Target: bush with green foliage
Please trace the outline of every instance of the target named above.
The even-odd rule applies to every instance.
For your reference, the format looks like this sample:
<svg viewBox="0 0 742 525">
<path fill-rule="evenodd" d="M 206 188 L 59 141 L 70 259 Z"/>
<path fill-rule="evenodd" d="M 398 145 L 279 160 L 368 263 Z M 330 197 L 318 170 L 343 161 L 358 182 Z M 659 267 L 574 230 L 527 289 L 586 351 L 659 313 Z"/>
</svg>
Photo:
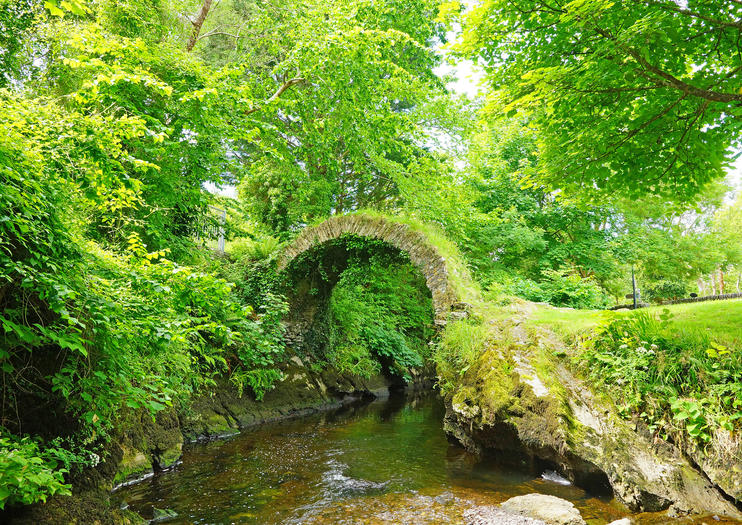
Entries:
<svg viewBox="0 0 742 525">
<path fill-rule="evenodd" d="M 326 355 L 328 362 L 340 369 L 367 377 L 383 370 L 408 379 L 410 368 L 420 367 L 429 355 L 428 343 L 433 333 L 433 314 L 432 301 L 423 276 L 403 255 L 387 251 L 374 255 L 368 260 L 352 259 L 333 290 L 329 305 L 329 342 Z"/>
<path fill-rule="evenodd" d="M 125 140 L 145 135 L 144 122 L 134 117 L 111 118 L 97 113 L 88 115 L 68 111 L 49 100 L 29 101 L 9 92 L 0 92 L 0 116 L 5 124 L 0 131 L 0 427 L 9 435 L 25 431 L 40 437 L 34 446 L 24 446 L 23 458 L 35 453 L 50 470 L 55 466 L 44 458 L 53 450 L 85 449 L 100 454 L 122 407 L 148 410 L 153 414 L 176 403 L 186 403 L 194 391 L 211 384 L 213 375 L 231 369 L 253 377 L 245 381 L 259 398 L 276 378 L 275 363 L 281 358 L 280 328 L 276 320 L 286 308 L 279 298 L 269 298 L 264 309 L 258 313 L 235 294 L 234 286 L 214 273 L 173 261 L 169 249 L 149 249 L 141 222 L 127 211 L 143 213 L 154 204 L 147 201 L 140 182 L 131 176 L 142 163 L 124 148 Z M 16 488 L 0 500 L 30 503 L 60 491 L 61 476 L 44 476 L 30 468 L 20 470 Z M 87 465 L 86 454 L 75 454 L 67 468 L 71 476 Z M 193 241 L 186 236 L 178 244 L 181 254 L 193 252 Z M 150 232 L 157 228 L 156 220 L 145 227 Z M 64 438 L 63 444 L 51 444 L 54 437 Z"/>
<path fill-rule="evenodd" d="M 240 343 L 236 348 L 236 354 L 238 358 L 238 365 L 233 371 L 230 379 L 238 388 L 241 396 L 245 385 L 249 386 L 257 400 L 262 400 L 264 393 L 273 388 L 276 382 L 282 379 L 283 375 L 277 367 L 283 360 L 285 346 L 283 338 L 284 329 L 281 322 L 288 309 L 288 305 L 283 296 L 271 293 L 266 293 L 260 306 L 262 314 L 253 316 L 241 322 L 241 338 Z"/>
<path fill-rule="evenodd" d="M 672 281 L 664 280 L 655 283 L 647 288 L 644 295 L 646 299 L 655 302 L 666 300 L 672 300 L 682 298 L 686 295 L 687 291 L 686 283 L 682 281 Z"/>
<path fill-rule="evenodd" d="M 491 285 L 490 288 L 493 294 L 497 292 L 511 294 L 531 301 L 540 302 L 548 302 L 549 299 L 541 285 L 537 282 L 527 278 L 523 278 L 508 276 L 505 281 L 510 281 L 503 286 Z"/>
<path fill-rule="evenodd" d="M 548 269 L 543 271 L 543 277 L 540 281 L 536 281 L 518 276 L 507 276 L 503 278 L 504 284 L 494 284 L 489 287 L 489 296 L 494 297 L 501 295 L 514 295 L 534 302 L 546 302 L 555 306 L 588 309 L 596 309 L 605 307 L 608 301 L 607 295 L 597 282 L 592 277 L 584 278 L 574 271 L 566 270 L 552 270 Z"/>
<path fill-rule="evenodd" d="M 544 280 L 540 285 L 544 292 L 548 302 L 553 305 L 576 308 L 591 309 L 604 307 L 607 302 L 607 297 L 596 281 L 590 277 L 582 277 L 576 271 L 562 270 L 544 270 Z"/>
<path fill-rule="evenodd" d="M 37 501 L 46 501 L 47 497 L 57 494 L 71 494 L 69 485 L 65 483 L 64 476 L 67 470 L 60 468 L 60 463 L 54 456 L 54 449 L 43 450 L 36 442 L 28 437 L 19 438 L 5 433 L 0 433 L 0 510 L 4 509 L 6 505 L 33 503 Z"/>
<path fill-rule="evenodd" d="M 672 316 L 666 308 L 659 317 L 640 310 L 627 317 L 616 314 L 609 315 L 583 342 L 575 363 L 592 380 L 603 387 L 614 399 L 621 414 L 628 418 L 637 415 L 649 425 L 650 430 L 666 438 L 672 438 L 676 432 L 682 432 L 701 443 L 709 442 L 713 430 L 721 428 L 731 431 L 742 429 L 742 355 L 712 341 L 706 333 L 679 330 L 671 322 Z"/>
</svg>

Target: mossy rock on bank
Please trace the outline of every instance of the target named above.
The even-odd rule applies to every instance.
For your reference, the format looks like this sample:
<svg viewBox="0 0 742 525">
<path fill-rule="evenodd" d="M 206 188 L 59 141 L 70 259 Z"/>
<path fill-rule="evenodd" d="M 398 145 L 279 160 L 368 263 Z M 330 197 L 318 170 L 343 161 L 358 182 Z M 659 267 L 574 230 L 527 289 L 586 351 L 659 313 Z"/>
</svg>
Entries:
<svg viewBox="0 0 742 525">
<path fill-rule="evenodd" d="M 696 442 L 684 437 L 682 447 L 686 455 L 691 458 L 704 472 L 711 482 L 720 487 L 726 494 L 735 499 L 742 507 L 742 433 L 738 432 L 734 434 L 724 429 L 717 429 L 712 435 L 710 442 L 702 447 Z"/>
<path fill-rule="evenodd" d="M 114 441 L 114 445 L 120 447 L 119 459 L 113 481 L 114 484 L 136 477 L 148 472 L 169 469 L 180 457 L 182 452 L 183 438 L 176 412 L 173 406 L 157 413 L 154 418 L 146 410 L 130 411 L 123 415 L 118 426 L 118 436 Z"/>
<path fill-rule="evenodd" d="M 659 511 L 670 508 L 677 515 L 692 513 L 711 513 L 737 518 L 742 517 L 738 509 L 726 499 L 724 494 L 689 463 L 677 449 L 643 434 L 630 422 L 621 419 L 613 405 L 598 397 L 554 356 L 564 354 L 559 341 L 543 333 L 529 332 L 521 323 L 503 321 L 497 331 L 492 329 L 492 337 L 486 349 L 458 379 L 459 384 L 447 395 L 444 428 L 453 437 L 473 452 L 499 458 L 505 462 L 537 471 L 546 468 L 556 469 L 576 484 L 594 491 L 603 487 L 611 492 L 632 511 Z"/>
<path fill-rule="evenodd" d="M 133 512 L 112 507 L 110 503 L 110 492 L 103 490 L 96 490 L 70 496 L 57 496 L 50 498 L 47 502 L 12 510 L 7 515 L 0 515 L 0 521 L 17 525 L 50 525 L 54 524 L 65 525 L 145 525 L 149 522 Z M 9 521 L 1 521 L 5 518 Z"/>
<path fill-rule="evenodd" d="M 315 372 L 293 362 L 283 369 L 284 379 L 258 401 L 245 391 L 241 395 L 236 387 L 225 378 L 220 379 L 211 391 L 195 399 L 187 411 L 180 416 L 181 431 L 188 441 L 213 438 L 236 433 L 241 429 L 263 423 L 301 415 L 338 406 L 342 403 L 365 396 L 386 395 L 394 382 L 382 376 L 376 376 L 368 379 L 327 370 Z"/>
<path fill-rule="evenodd" d="M 597 466 L 571 452 L 569 442 L 576 431 L 574 423 L 560 400 L 552 396 L 542 397 L 536 396 L 530 386 L 523 381 L 513 365 L 504 359 L 501 349 L 486 351 L 461 379 L 465 384 L 446 401 L 447 410 L 444 419 L 444 430 L 474 453 L 495 458 L 506 465 L 536 471 L 542 468 L 556 468 L 577 484 L 607 491 L 611 488 L 605 475 Z"/>
</svg>

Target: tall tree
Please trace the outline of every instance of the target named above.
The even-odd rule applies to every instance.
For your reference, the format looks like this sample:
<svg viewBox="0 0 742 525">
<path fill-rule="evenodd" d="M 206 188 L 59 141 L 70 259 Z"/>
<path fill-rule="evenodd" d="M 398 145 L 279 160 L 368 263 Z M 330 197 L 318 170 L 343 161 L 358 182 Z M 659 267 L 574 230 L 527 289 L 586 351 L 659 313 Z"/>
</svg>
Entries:
<svg viewBox="0 0 742 525">
<path fill-rule="evenodd" d="M 672 0 L 552 0 L 535 2 L 528 0 L 485 0 L 463 15 L 463 37 L 456 49 L 461 56 L 475 59 L 486 68 L 492 89 L 491 103 L 504 113 L 515 111 L 530 114 L 542 135 L 544 164 L 539 176 L 554 187 L 604 194 L 619 191 L 633 196 L 650 193 L 681 200 L 698 192 L 710 180 L 722 177 L 725 167 L 742 145 L 742 43 L 742 3 L 730 0 L 676 2 Z M 442 12 L 456 12 L 457 5 L 448 3 Z"/>
<path fill-rule="evenodd" d="M 279 26 L 288 28 L 277 41 L 279 45 L 266 46 L 256 39 L 256 47 L 260 52 L 255 63 L 249 61 L 254 55 L 242 51 L 234 58 L 261 83 L 254 91 L 271 102 L 248 109 L 262 131 L 259 148 L 247 143 L 238 153 L 248 172 L 241 186 L 241 194 L 252 213 L 276 232 L 285 232 L 316 218 L 364 207 L 391 207 L 400 201 L 398 178 L 404 176 L 423 158 L 433 158 L 426 145 L 427 132 L 436 124 L 428 110 L 431 105 L 442 104 L 443 86 L 432 70 L 439 60 L 432 47 L 434 39 L 442 37 L 442 25 L 431 21 L 435 11 L 434 2 L 362 2 L 352 5 L 308 2 L 296 11 L 279 10 Z M 272 34 L 274 20 L 265 20 L 267 33 Z M 204 45 L 202 52 L 217 44 L 215 40 Z"/>
<path fill-rule="evenodd" d="M 18 58 L 23 45 L 26 30 L 31 26 L 35 16 L 39 15 L 40 7 L 38 3 L 33 0 L 0 0 L 0 87 L 5 87 L 18 72 L 19 65 L 23 62 Z"/>
</svg>

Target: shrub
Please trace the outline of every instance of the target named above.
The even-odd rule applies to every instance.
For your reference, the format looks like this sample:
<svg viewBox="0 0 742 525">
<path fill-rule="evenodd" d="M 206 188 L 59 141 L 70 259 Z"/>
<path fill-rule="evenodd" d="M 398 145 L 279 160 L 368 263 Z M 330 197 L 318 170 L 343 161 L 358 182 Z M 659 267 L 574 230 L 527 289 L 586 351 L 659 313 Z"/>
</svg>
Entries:
<svg viewBox="0 0 742 525">
<path fill-rule="evenodd" d="M 235 346 L 236 354 L 239 359 L 239 367 L 230 379 L 238 386 L 241 395 L 244 385 L 250 386 L 257 400 L 261 400 L 266 391 L 270 390 L 278 380 L 282 379 L 282 374 L 276 367 L 283 359 L 285 346 L 283 338 L 284 328 L 281 322 L 288 309 L 288 305 L 283 296 L 267 293 L 260 308 L 264 312 L 254 319 L 246 318 L 239 322 L 239 340 Z"/>
<path fill-rule="evenodd" d="M 0 436 L 0 509 L 4 509 L 6 505 L 19 504 L 28 504 L 40 501 L 45 501 L 50 496 L 57 494 L 71 494 L 70 487 L 64 480 L 65 469 L 61 469 L 53 453 L 42 451 L 37 442 L 27 437 L 19 438 L 2 432 Z"/>
<path fill-rule="evenodd" d="M 687 288 L 685 282 L 679 281 L 674 281 L 664 280 L 658 282 L 646 289 L 645 294 L 647 299 L 654 302 L 658 302 L 664 300 L 672 300 L 681 298 L 687 294 Z"/>
<path fill-rule="evenodd" d="M 637 416 L 645 420 L 651 429 L 667 437 L 674 431 L 683 431 L 700 442 L 707 442 L 714 428 L 739 429 L 742 422 L 742 355 L 709 340 L 707 333 L 680 331 L 671 321 L 671 314 L 666 309 L 659 317 L 643 311 L 638 311 L 627 317 L 611 314 L 584 342 L 576 363 L 596 383 L 603 386 L 615 400 L 621 413 L 626 417 Z"/>
<path fill-rule="evenodd" d="M 562 270 L 548 270 L 544 271 L 545 279 L 540 285 L 549 303 L 555 306 L 564 306 L 574 308 L 593 309 L 605 307 L 608 299 L 598 284 L 591 278 L 584 278 L 572 271 Z"/>
<path fill-rule="evenodd" d="M 329 349 L 326 357 L 338 370 L 352 373 L 361 377 L 369 378 L 377 374 L 381 373 L 382 369 L 381 363 L 375 357 L 367 346 L 363 344 L 358 344 L 346 343 L 334 346 Z"/>
<path fill-rule="evenodd" d="M 146 134 L 143 120 L 106 118 L 97 113 L 66 115 L 52 103 L 19 100 L 0 90 L 0 117 L 9 125 L 0 127 L 0 404 L 5 471 L 27 468 L 6 483 L 17 502 L 32 503 L 60 490 L 63 457 L 66 471 L 85 467 L 88 455 L 105 443 L 122 407 L 158 412 L 178 401 L 186 402 L 193 392 L 213 382 L 213 375 L 226 371 L 227 359 L 232 357 L 258 395 L 276 378 L 270 371 L 279 354 L 276 316 L 283 310 L 280 301 L 268 302 L 259 315 L 242 302 L 231 284 L 211 271 L 174 262 L 168 249 L 148 249 L 177 225 L 150 219 L 145 226 L 135 215 L 155 213 L 144 200 L 143 183 L 121 163 L 127 162 L 149 170 L 152 166 L 131 156 L 132 152 L 123 148 L 122 140 Z M 33 441 L 9 436 L 24 429 L 38 428 L 65 436 L 65 442 L 44 450 Z M 21 407 L 42 404 L 51 408 L 42 426 L 32 419 L 37 414 Z M 194 250 L 190 230 L 185 228 L 178 244 L 182 250 Z"/>
<path fill-rule="evenodd" d="M 401 254 L 389 251 L 372 256 L 370 260 L 351 259 L 347 269 L 343 272 L 331 295 L 329 309 L 329 326 L 330 338 L 327 353 L 328 360 L 339 369 L 366 376 L 379 372 L 378 362 L 387 372 L 409 379 L 409 368 L 420 367 L 429 353 L 427 343 L 433 332 L 432 324 L 433 316 L 432 300 L 421 273 Z"/>
<path fill-rule="evenodd" d="M 608 301 L 607 296 L 595 280 L 589 277 L 585 279 L 570 269 L 564 268 L 559 270 L 547 270 L 543 271 L 544 278 L 539 282 L 517 276 L 510 279 L 510 283 L 502 287 L 498 292 L 502 293 L 506 292 L 531 301 L 540 302 L 547 302 L 555 306 L 588 309 L 595 309 L 604 307 Z"/>
<path fill-rule="evenodd" d="M 246 258 L 251 262 L 258 262 L 268 260 L 275 256 L 281 246 L 281 241 L 275 237 L 267 236 L 257 240 L 247 239 L 242 239 L 238 241 L 234 241 L 229 251 L 230 255 L 235 259 L 242 259 Z"/>
<path fill-rule="evenodd" d="M 433 355 L 439 379 L 439 386 L 443 394 L 452 392 L 459 383 L 459 379 L 485 350 L 489 333 L 487 326 L 478 321 L 466 319 L 448 324 L 435 345 Z"/>
<path fill-rule="evenodd" d="M 532 280 L 523 278 L 516 277 L 513 281 L 509 288 L 510 293 L 528 300 L 538 302 L 548 302 L 550 297 L 540 284 Z"/>
</svg>

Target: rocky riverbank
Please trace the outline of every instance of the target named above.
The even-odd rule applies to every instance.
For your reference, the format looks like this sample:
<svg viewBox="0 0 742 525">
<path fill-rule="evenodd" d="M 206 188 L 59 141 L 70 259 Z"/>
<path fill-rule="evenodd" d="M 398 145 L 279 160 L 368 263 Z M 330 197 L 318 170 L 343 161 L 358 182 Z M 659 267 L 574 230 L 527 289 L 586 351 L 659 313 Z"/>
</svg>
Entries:
<svg viewBox="0 0 742 525">
<path fill-rule="evenodd" d="M 315 372 L 295 356 L 283 366 L 284 379 L 259 402 L 246 393 L 240 395 L 235 387 L 225 378 L 218 381 L 216 387 L 194 399 L 187 407 L 170 408 L 161 412 L 153 419 L 148 413 L 132 411 L 121 416 L 114 439 L 109 445 L 109 453 L 99 466 L 84 472 L 73 480 L 73 495 L 52 497 L 47 503 L 9 510 L 0 515 L 0 522 L 24 525 L 48 524 L 83 525 L 94 523 L 101 525 L 125 525 L 143 523 L 139 516 L 126 510 L 112 508 L 109 501 L 110 492 L 117 487 L 170 468 L 179 460 L 183 445 L 188 442 L 213 439 L 237 433 L 244 429 L 264 423 L 297 417 L 319 411 L 329 410 L 364 399 L 389 396 L 389 391 L 406 387 L 400 381 L 381 376 L 368 379 L 327 370 Z M 407 387 L 412 390 L 431 389 L 433 384 L 431 371 L 419 371 Z"/>
<path fill-rule="evenodd" d="M 604 396 L 597 395 L 555 356 L 564 355 L 563 344 L 547 331 L 528 327 L 521 312 L 515 309 L 511 320 L 491 322 L 490 339 L 486 349 L 460 378 L 460 384 L 446 399 L 447 412 L 444 423 L 447 433 L 471 451 L 536 470 L 548 468 L 555 469 L 577 485 L 594 492 L 610 491 L 633 512 L 667 511 L 669 517 L 708 513 L 740 519 L 742 515 L 733 500 L 737 493 L 724 490 L 726 486 L 715 482 L 677 447 L 653 436 L 639 424 L 620 418 L 616 409 Z M 728 464 L 725 475 L 732 478 L 740 462 Z M 707 463 L 717 465 L 718 461 L 706 458 Z"/>
<path fill-rule="evenodd" d="M 704 513 L 742 520 L 734 499 L 739 500 L 739 442 L 728 436 L 717 436 L 706 451 L 687 443 L 678 446 L 656 438 L 642 424 L 622 419 L 606 396 L 598 395 L 558 357 L 565 354 L 564 344 L 547 331 L 529 327 L 517 310 L 508 321 L 491 322 L 488 345 L 471 366 L 461 373 L 456 388 L 446 395 L 445 431 L 472 452 L 537 472 L 554 469 L 579 486 L 595 493 L 611 493 L 632 512 L 664 512 L 668 519 Z M 8 511 L 0 517 L 9 523 L 141 524 L 139 515 L 109 506 L 109 494 L 115 487 L 172 467 L 179 460 L 184 443 L 227 436 L 256 425 L 330 409 L 360 400 L 386 396 L 402 384 L 382 376 L 365 379 L 328 370 L 316 371 L 295 356 L 283 366 L 284 380 L 260 401 L 239 392 L 226 378 L 219 380 L 213 389 L 192 400 L 187 406 L 163 410 L 153 419 L 148 413 L 131 411 L 122 415 L 107 456 L 100 465 L 74 478 L 74 496 L 53 497 L 47 503 Z M 501 518 L 517 524 L 544 518 L 498 507 L 473 509 L 467 517 L 471 523 L 496 523 Z M 430 370 L 418 373 L 408 388 L 430 390 L 433 383 Z"/>
</svg>

